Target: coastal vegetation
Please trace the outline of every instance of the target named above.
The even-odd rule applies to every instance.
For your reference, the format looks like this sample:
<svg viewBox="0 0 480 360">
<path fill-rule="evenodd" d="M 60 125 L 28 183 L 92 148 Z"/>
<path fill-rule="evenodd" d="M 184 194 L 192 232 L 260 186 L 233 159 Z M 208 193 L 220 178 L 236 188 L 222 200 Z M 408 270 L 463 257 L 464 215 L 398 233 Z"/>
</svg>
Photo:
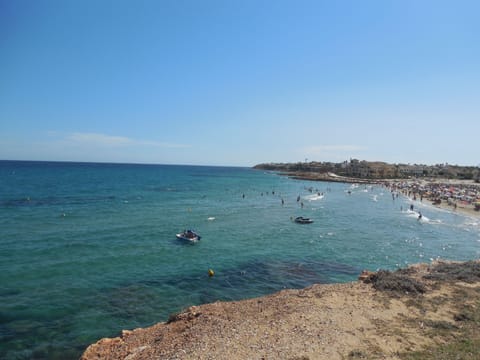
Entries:
<svg viewBox="0 0 480 360">
<path fill-rule="evenodd" d="M 432 267 L 428 273 L 422 276 L 420 281 L 410 276 L 410 274 L 416 274 L 414 268 L 400 269 L 394 272 L 381 270 L 366 277 L 365 282 L 371 283 L 376 290 L 387 292 L 394 296 L 410 295 L 409 306 L 414 307 L 424 313 L 434 310 L 445 302 L 446 298 L 442 297 L 434 298 L 428 304 L 421 295 L 428 291 L 427 282 L 429 287 L 438 289 L 443 284 L 448 284 L 453 288 L 450 301 L 458 304 L 453 316 L 454 322 L 443 320 L 429 320 L 422 322 L 422 326 L 432 339 L 436 339 L 435 343 L 421 350 L 398 353 L 399 357 L 404 360 L 417 360 L 442 359 L 446 360 L 469 359 L 480 359 L 480 289 L 476 287 L 462 287 L 457 283 L 475 284 L 480 282 L 480 263 L 472 260 L 461 264 L 457 263 L 441 262 Z M 363 353 L 351 352 L 349 358 L 364 358 Z"/>
<path fill-rule="evenodd" d="M 444 343 L 439 341 L 436 345 L 429 346 L 425 349 L 402 354 L 401 359 L 410 360 L 432 360 L 436 359 L 453 360 L 460 359 L 471 360 L 480 358 L 480 289 L 477 287 L 465 287 L 457 288 L 452 294 L 452 300 L 458 304 L 457 310 L 453 316 L 454 324 L 448 322 L 440 321 L 427 323 L 432 338 L 443 339 Z M 445 282 L 450 282 L 454 287 L 457 282 L 472 284 L 480 282 L 480 265 L 478 262 L 470 261 L 460 265 L 452 263 L 441 263 L 436 266 L 434 271 L 423 277 L 427 280 L 432 280 L 436 283 Z M 414 303 L 415 306 L 422 306 L 418 303 Z"/>
</svg>

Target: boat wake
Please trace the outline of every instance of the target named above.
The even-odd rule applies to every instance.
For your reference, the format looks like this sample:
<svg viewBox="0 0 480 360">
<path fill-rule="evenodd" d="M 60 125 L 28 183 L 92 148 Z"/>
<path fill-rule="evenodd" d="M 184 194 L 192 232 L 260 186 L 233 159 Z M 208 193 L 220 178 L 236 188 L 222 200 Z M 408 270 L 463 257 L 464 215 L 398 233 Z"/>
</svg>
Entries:
<svg viewBox="0 0 480 360">
<path fill-rule="evenodd" d="M 311 201 L 315 201 L 320 200 L 324 198 L 324 195 L 322 194 L 314 194 L 310 195 L 303 197 L 305 200 Z"/>
<path fill-rule="evenodd" d="M 419 222 L 428 223 L 432 222 L 430 218 L 427 217 L 419 212 L 408 209 L 404 212 L 406 213 L 408 217 L 417 219 Z"/>
<path fill-rule="evenodd" d="M 438 219 L 432 219 L 427 217 L 422 213 L 421 217 L 419 212 L 414 211 L 410 210 L 405 211 L 405 212 L 409 218 L 415 219 L 419 222 L 422 223 L 435 224 L 439 225 L 443 224 L 442 220 Z"/>
</svg>

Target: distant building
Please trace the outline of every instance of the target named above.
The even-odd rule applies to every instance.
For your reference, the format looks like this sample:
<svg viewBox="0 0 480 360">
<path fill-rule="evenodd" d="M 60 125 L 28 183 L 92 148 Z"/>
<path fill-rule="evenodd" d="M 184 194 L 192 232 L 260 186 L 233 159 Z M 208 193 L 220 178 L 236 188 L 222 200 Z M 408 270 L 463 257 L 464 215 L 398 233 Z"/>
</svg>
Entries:
<svg viewBox="0 0 480 360">
<path fill-rule="evenodd" d="M 426 170 L 426 166 L 422 165 L 409 165 L 411 164 L 406 165 L 400 164 L 397 168 L 399 176 L 400 177 L 402 178 L 407 177 L 419 177 L 424 176 L 428 174 L 428 171 Z"/>
</svg>

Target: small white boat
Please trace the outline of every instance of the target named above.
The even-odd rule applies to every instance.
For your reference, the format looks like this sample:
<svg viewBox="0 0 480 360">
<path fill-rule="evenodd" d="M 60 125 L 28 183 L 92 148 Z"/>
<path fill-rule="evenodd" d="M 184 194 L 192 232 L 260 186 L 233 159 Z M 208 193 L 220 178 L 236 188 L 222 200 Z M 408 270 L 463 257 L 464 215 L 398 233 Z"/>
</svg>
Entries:
<svg viewBox="0 0 480 360">
<path fill-rule="evenodd" d="M 184 240 L 188 241 L 193 242 L 199 241 L 201 238 L 201 236 L 194 231 L 189 229 L 190 230 L 184 230 L 183 232 L 176 234 L 177 239 Z"/>
</svg>

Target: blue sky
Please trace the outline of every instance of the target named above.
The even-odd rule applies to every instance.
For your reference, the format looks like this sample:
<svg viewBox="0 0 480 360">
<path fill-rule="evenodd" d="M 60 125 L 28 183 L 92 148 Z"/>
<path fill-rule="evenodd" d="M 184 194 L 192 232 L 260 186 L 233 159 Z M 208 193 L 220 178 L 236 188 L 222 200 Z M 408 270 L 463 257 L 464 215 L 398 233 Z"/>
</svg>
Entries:
<svg viewBox="0 0 480 360">
<path fill-rule="evenodd" d="M 120 162 L 251 166 L 260 162 L 341 161 L 352 158 L 400 163 L 479 165 L 480 151 L 480 1 L 403 1 L 209 0 L 102 1 L 94 0 L 0 0 L 0 159 Z"/>
</svg>

